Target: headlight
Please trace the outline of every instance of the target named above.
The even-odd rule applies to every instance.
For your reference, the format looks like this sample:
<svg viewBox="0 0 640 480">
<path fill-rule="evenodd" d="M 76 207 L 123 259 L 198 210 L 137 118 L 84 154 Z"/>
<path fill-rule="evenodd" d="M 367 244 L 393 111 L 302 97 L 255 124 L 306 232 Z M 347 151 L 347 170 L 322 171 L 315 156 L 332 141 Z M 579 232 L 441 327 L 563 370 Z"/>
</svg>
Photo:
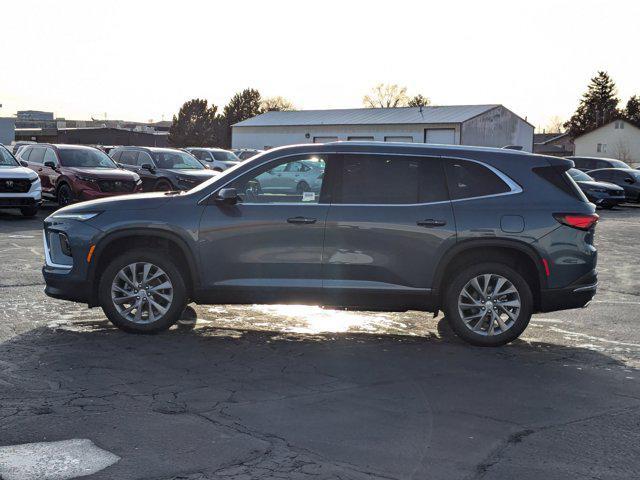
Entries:
<svg viewBox="0 0 640 480">
<path fill-rule="evenodd" d="M 95 217 L 103 212 L 89 212 L 71 213 L 73 212 L 66 213 L 62 212 L 60 213 L 53 213 L 49 218 L 58 219 L 69 219 L 81 221 L 85 221 Z"/>
<path fill-rule="evenodd" d="M 96 183 L 96 181 L 94 178 L 82 176 L 76 174 L 75 177 L 78 180 L 90 183 Z"/>
<path fill-rule="evenodd" d="M 593 189 L 590 191 L 594 192 L 601 193 L 607 193 L 607 190 L 605 189 Z"/>
</svg>

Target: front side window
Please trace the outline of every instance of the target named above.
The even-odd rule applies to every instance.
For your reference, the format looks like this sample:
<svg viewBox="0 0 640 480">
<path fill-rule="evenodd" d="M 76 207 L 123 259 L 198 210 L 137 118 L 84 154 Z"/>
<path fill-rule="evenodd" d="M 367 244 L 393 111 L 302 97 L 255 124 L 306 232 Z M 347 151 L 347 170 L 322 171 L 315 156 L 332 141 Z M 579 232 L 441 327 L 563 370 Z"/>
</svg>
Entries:
<svg viewBox="0 0 640 480">
<path fill-rule="evenodd" d="M 141 151 L 138 154 L 137 161 L 137 165 L 141 166 L 144 165 L 154 165 L 151 157 L 147 152 Z"/>
<path fill-rule="evenodd" d="M 138 157 L 138 151 L 132 150 L 125 150 L 121 152 L 120 157 L 120 163 L 127 165 L 134 166 L 138 165 L 137 161 Z"/>
<path fill-rule="evenodd" d="M 219 151 L 211 151 L 211 155 L 213 155 L 214 159 L 218 161 L 235 162 L 237 162 L 241 160 L 232 152 L 221 150 Z"/>
<path fill-rule="evenodd" d="M 408 204 L 427 203 L 448 200 L 445 178 L 440 160 L 436 158 L 387 155 L 357 155 L 346 154 L 344 158 L 340 171 L 336 174 L 335 203 L 350 204 Z"/>
<path fill-rule="evenodd" d="M 193 156 L 185 152 L 160 151 L 162 152 L 154 152 L 153 156 L 154 156 L 156 167 L 163 169 L 179 169 L 183 170 L 192 169 L 204 169 L 204 166 Z"/>
<path fill-rule="evenodd" d="M 98 149 L 82 148 L 59 148 L 58 151 L 61 165 L 66 167 L 85 168 L 117 168 L 117 167 L 111 158 L 106 154 Z"/>
<path fill-rule="evenodd" d="M 44 158 L 44 162 L 52 162 L 57 165 L 58 161 L 55 153 L 51 148 L 47 148 L 45 152 Z"/>
<path fill-rule="evenodd" d="M 7 149 L 1 146 L 0 147 L 0 168 L 8 168 L 15 167 L 19 165 L 18 163 Z"/>
<path fill-rule="evenodd" d="M 245 175 L 233 182 L 229 187 L 236 188 L 243 203 L 291 203 L 314 204 L 319 203 L 326 165 L 325 159 L 321 156 L 313 155 L 293 160 L 289 159 L 280 163 L 271 163 Z M 302 171 L 299 166 L 300 162 L 304 162 Z"/>
<path fill-rule="evenodd" d="M 445 167 L 450 195 L 453 200 L 486 196 L 499 194 L 508 192 L 511 190 L 509 186 L 493 172 L 488 168 L 478 163 L 464 160 L 451 160 L 445 160 Z"/>
<path fill-rule="evenodd" d="M 46 148 L 42 147 L 36 147 L 32 148 L 31 152 L 28 158 L 29 158 L 29 162 L 31 162 L 41 164 L 44 162 L 44 156 Z"/>
</svg>

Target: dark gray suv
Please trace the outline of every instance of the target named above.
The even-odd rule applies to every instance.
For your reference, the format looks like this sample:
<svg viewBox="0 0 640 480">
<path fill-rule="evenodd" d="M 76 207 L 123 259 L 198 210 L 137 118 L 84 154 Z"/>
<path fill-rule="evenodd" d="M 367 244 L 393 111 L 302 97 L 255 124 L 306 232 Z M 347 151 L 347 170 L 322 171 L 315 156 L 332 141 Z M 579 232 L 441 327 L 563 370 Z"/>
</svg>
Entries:
<svg viewBox="0 0 640 480">
<path fill-rule="evenodd" d="M 100 306 L 115 325 L 129 332 L 158 332 L 176 323 L 187 303 L 298 303 L 371 310 L 444 312 L 454 331 L 471 344 L 497 346 L 516 339 L 527 326 L 532 313 L 584 307 L 596 292 L 595 209 L 566 172 L 574 164 L 569 160 L 498 149 L 424 145 L 339 142 L 273 149 L 255 157 L 186 192 L 154 193 L 87 202 L 59 210 L 45 220 L 46 292 L 49 296 Z M 283 166 L 302 162 L 317 173 L 317 181 L 303 191 L 278 187 Z"/>
</svg>

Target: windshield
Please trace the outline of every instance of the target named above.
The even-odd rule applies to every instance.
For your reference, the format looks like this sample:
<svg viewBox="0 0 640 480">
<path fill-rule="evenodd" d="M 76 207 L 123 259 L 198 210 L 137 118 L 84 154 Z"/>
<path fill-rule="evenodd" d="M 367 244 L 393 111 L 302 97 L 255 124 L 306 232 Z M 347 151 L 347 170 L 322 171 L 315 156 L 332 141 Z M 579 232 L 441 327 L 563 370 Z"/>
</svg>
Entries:
<svg viewBox="0 0 640 480">
<path fill-rule="evenodd" d="M 103 152 L 99 150 L 90 148 L 58 148 L 58 152 L 61 165 L 66 167 L 85 168 L 117 168 L 114 162 Z"/>
<path fill-rule="evenodd" d="M 593 181 L 594 179 L 585 173 L 577 169 L 573 168 L 572 168 L 568 170 L 569 175 L 576 181 Z"/>
<path fill-rule="evenodd" d="M 213 156 L 215 160 L 220 161 L 239 162 L 241 160 L 233 153 L 228 151 L 220 150 L 218 151 L 210 151 Z"/>
<path fill-rule="evenodd" d="M 7 168 L 19 166 L 19 165 L 13 156 L 4 146 L 0 146 L 0 168 Z"/>
<path fill-rule="evenodd" d="M 630 172 L 631 176 L 635 178 L 638 181 L 640 181 L 640 172 L 635 171 L 631 171 L 633 172 Z"/>
<path fill-rule="evenodd" d="M 194 157 L 189 154 L 182 152 L 163 151 L 159 152 L 154 152 L 153 157 L 158 168 L 167 169 L 204 169 L 204 166 Z"/>
</svg>

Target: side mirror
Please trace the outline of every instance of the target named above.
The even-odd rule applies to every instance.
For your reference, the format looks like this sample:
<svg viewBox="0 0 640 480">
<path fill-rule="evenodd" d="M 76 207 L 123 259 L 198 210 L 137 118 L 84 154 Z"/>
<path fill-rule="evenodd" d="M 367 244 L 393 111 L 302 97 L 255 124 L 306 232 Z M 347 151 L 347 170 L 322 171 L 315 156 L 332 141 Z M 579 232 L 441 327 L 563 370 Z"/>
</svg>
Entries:
<svg viewBox="0 0 640 480">
<path fill-rule="evenodd" d="M 141 165 L 141 168 L 149 171 L 150 172 L 154 172 L 155 170 L 155 169 L 152 164 L 146 163 Z"/>
<path fill-rule="evenodd" d="M 209 170 L 211 169 L 210 165 L 206 164 L 205 163 L 204 168 Z"/>
<path fill-rule="evenodd" d="M 55 163 L 56 162 L 50 161 L 45 161 L 44 164 L 44 166 L 54 169 L 58 168 L 57 167 Z"/>
<path fill-rule="evenodd" d="M 215 198 L 216 202 L 221 203 L 232 205 L 238 204 L 239 199 L 240 201 L 236 188 L 222 188 L 217 194 Z"/>
<path fill-rule="evenodd" d="M 19 162 L 22 166 L 27 167 L 29 166 L 28 162 L 24 160 L 20 160 Z"/>
</svg>

